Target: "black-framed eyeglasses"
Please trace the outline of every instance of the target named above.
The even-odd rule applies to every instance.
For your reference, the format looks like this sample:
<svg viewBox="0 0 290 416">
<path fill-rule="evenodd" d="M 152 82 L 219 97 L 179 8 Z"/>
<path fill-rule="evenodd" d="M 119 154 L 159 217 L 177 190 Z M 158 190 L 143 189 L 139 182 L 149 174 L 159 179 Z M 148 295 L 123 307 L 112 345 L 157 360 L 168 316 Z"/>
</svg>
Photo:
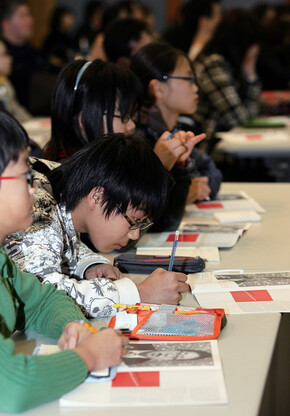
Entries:
<svg viewBox="0 0 290 416">
<path fill-rule="evenodd" d="M 181 76 L 175 76 L 163 75 L 162 78 L 163 80 L 174 79 L 179 79 L 188 81 L 191 85 L 195 84 L 195 77 L 193 76 L 188 77 L 184 76 L 185 77 Z"/>
<path fill-rule="evenodd" d="M 119 118 L 123 124 L 125 124 L 129 122 L 131 120 L 135 123 L 138 119 L 138 111 L 134 111 L 134 112 L 128 114 L 122 115 L 114 114 L 113 117 Z"/>
<path fill-rule="evenodd" d="M 118 209 L 123 216 L 129 224 L 130 225 L 129 228 L 131 230 L 138 230 L 136 229 L 144 230 L 148 229 L 154 223 L 148 218 L 143 219 L 145 220 L 139 221 L 141 220 L 134 218 L 135 219 L 131 219 L 126 213 L 124 213 L 118 205 L 116 205 Z"/>
<path fill-rule="evenodd" d="M 32 187 L 33 187 L 34 179 L 34 171 L 31 169 L 29 169 L 29 170 L 20 175 L 16 176 L 0 176 L 0 180 L 10 180 L 22 178 L 24 176 L 26 180 L 28 185 Z"/>
</svg>

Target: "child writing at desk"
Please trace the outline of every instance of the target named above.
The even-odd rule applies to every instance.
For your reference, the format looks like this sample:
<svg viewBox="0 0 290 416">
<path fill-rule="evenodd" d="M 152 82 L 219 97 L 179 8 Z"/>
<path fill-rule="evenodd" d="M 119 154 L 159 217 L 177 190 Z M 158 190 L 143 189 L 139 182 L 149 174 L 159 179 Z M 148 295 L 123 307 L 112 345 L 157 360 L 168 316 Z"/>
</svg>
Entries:
<svg viewBox="0 0 290 416">
<path fill-rule="evenodd" d="M 80 310 L 64 292 L 56 290 L 51 284 L 42 285 L 35 276 L 20 271 L 1 246 L 0 251 L 0 346 L 0 412 L 21 412 L 45 402 L 56 399 L 73 389 L 86 378 L 88 371 L 99 370 L 119 363 L 126 350 L 127 340 L 117 331 L 109 329 L 96 333 L 92 333 L 78 321 L 85 319 Z M 0 232 L 1 245 L 6 234 L 25 228 L 31 224 L 35 189 L 32 172 L 28 165 L 27 134 L 14 118 L 3 113 L 0 117 Z M 14 353 L 14 344 L 10 337 L 15 330 L 24 330 L 26 329 L 54 338 L 59 337 L 59 347 L 64 350 L 52 355 L 35 357 Z"/>
</svg>

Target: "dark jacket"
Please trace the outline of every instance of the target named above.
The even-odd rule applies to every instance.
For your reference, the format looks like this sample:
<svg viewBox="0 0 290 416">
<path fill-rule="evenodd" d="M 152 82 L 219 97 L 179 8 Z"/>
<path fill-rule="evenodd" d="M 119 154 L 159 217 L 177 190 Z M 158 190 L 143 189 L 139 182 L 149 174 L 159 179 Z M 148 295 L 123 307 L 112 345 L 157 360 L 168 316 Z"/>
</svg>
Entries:
<svg viewBox="0 0 290 416">
<path fill-rule="evenodd" d="M 207 176 L 209 179 L 209 185 L 212 191 L 209 197 L 214 198 L 218 192 L 222 178 L 222 175 L 215 165 L 214 161 L 206 154 L 194 148 L 189 159 L 186 167 L 173 167 L 170 173 L 172 183 L 166 208 L 161 218 L 153 223 L 155 224 L 150 228 L 150 232 L 172 231 L 177 229 L 184 214 L 189 187 L 191 183 L 192 178 L 200 176 Z M 148 107 L 143 106 L 140 111 L 139 123 L 137 121 L 137 134 L 141 135 L 153 148 L 157 141 L 167 128 L 160 112 L 156 106 Z"/>
</svg>

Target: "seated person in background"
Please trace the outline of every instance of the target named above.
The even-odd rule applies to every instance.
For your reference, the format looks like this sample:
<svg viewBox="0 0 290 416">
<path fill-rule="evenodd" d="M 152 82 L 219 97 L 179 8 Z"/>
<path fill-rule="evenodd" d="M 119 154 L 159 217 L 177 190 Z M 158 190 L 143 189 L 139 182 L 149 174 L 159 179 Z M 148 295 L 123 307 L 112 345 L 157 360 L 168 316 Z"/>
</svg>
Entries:
<svg viewBox="0 0 290 416">
<path fill-rule="evenodd" d="M 1 38 L 5 44 L 7 49 L 13 60 L 13 68 L 9 78 L 15 89 L 17 98 L 22 106 L 29 109 L 30 92 L 33 74 L 44 71 L 45 62 L 39 50 L 33 47 L 29 42 L 33 32 L 33 25 L 34 21 L 27 0 L 0 0 L 0 16 Z"/>
<path fill-rule="evenodd" d="M 59 75 L 53 94 L 52 107 L 52 137 L 46 153 L 48 158 L 56 161 L 69 156 L 89 142 L 107 132 L 115 132 L 132 133 L 135 128 L 136 111 L 141 103 L 142 87 L 136 75 L 126 68 L 117 64 L 95 60 L 90 63 L 82 59 L 68 64 Z M 154 146 L 154 150 L 162 162 L 166 170 L 170 171 L 176 162 L 184 163 L 191 152 L 194 145 L 204 136 L 194 136 L 193 132 L 186 133 L 182 131 L 175 134 L 172 140 L 167 140 L 171 133 L 165 131 Z M 179 206 L 179 213 L 170 229 L 176 229 L 182 217 L 185 204 L 183 200 L 183 207 Z M 171 203 L 176 204 L 175 200 Z"/>
<path fill-rule="evenodd" d="M 163 35 L 163 39 L 168 42 L 173 46 L 186 52 L 191 60 L 194 60 L 198 54 L 212 37 L 215 29 L 221 18 L 222 13 L 219 0 L 190 0 L 181 7 L 180 14 L 180 21 L 177 21 L 166 30 Z"/>
<path fill-rule="evenodd" d="M 75 16 L 71 8 L 59 6 L 54 9 L 51 17 L 50 26 L 50 30 L 43 43 L 42 50 L 46 58 L 50 65 L 50 70 L 57 72 L 67 63 L 74 59 L 75 54 L 78 50 L 78 46 L 76 40 L 73 35 L 73 32 L 75 24 Z"/>
<path fill-rule="evenodd" d="M 131 18 L 124 19 L 120 19 L 112 22 L 105 32 L 104 45 L 104 49 L 108 60 L 129 67 L 132 55 L 133 55 L 143 46 L 153 41 L 153 39 L 147 28 L 145 21 Z"/>
<path fill-rule="evenodd" d="M 259 112 L 259 98 L 261 90 L 261 85 L 256 70 L 256 65 L 259 52 L 260 29 L 259 25 L 249 12 L 241 9 L 234 9 L 226 11 L 213 37 L 193 63 L 194 70 L 199 91 L 199 102 L 193 118 L 200 124 L 200 131 L 207 133 L 207 140 L 211 141 L 216 131 L 227 130 L 240 125 L 244 120 L 251 119 L 257 116 Z"/>
<path fill-rule="evenodd" d="M 86 319 L 79 309 L 65 293 L 56 290 L 53 285 L 48 284 L 42 285 L 35 276 L 19 270 L 1 246 L 0 251 L 1 277 L 0 294 L 0 383 L 1 387 L 0 400 L 0 412 L 20 412 L 57 398 L 73 389 L 86 378 L 88 371 L 96 371 L 119 363 L 126 350 L 127 341 L 119 332 L 109 329 L 93 334 L 77 321 Z M 6 234 L 28 227 L 31 223 L 35 189 L 33 185 L 33 177 L 27 163 L 28 159 L 27 147 L 28 139 L 22 127 L 9 115 L 0 112 L 0 232 L 1 244 Z M 15 330 L 27 330 L 39 332 L 47 337 L 59 338 L 59 347 L 65 351 L 45 356 L 26 356 L 20 353 L 15 354 L 13 340 L 9 338 Z"/>
<path fill-rule="evenodd" d="M 146 142 L 136 136 L 120 134 L 111 134 L 106 137 L 97 139 L 72 156 L 45 176 L 38 173 L 36 200 L 32 226 L 23 231 L 7 236 L 4 243 L 5 248 L 21 269 L 35 274 L 45 283 L 49 282 L 66 291 L 91 317 L 108 317 L 114 313 L 113 303 L 126 303 L 133 304 L 140 302 L 177 304 L 181 298 L 181 293 L 189 290 L 189 286 L 185 283 L 188 277 L 182 273 L 169 272 L 162 269 L 157 269 L 141 283 L 136 285 L 128 278 L 119 279 L 120 275 L 119 271 L 110 265 L 107 259 L 89 249 L 80 239 L 80 233 L 88 233 L 92 243 L 97 250 L 104 253 L 120 249 L 128 244 L 129 239 L 134 240 L 138 239 L 140 230 L 147 229 L 151 224 L 151 220 L 160 215 L 166 203 L 168 182 L 166 173 L 158 158 Z"/>
<path fill-rule="evenodd" d="M 19 103 L 16 97 L 14 88 L 8 79 L 10 73 L 12 68 L 12 58 L 7 51 L 5 44 L 0 40 L 0 109 L 6 111 L 16 118 L 20 123 L 22 123 L 32 118 L 31 114 L 22 106 Z"/>
<path fill-rule="evenodd" d="M 173 130 L 181 114 L 191 114 L 195 111 L 198 100 L 198 89 L 195 83 L 190 61 L 184 52 L 162 43 L 151 43 L 141 48 L 133 57 L 130 68 L 139 77 L 146 95 L 146 99 L 140 111 L 136 130 L 156 149 L 158 137 L 167 130 Z M 190 156 L 183 160 L 177 160 L 171 171 L 175 184 L 171 189 L 168 203 L 164 214 L 155 225 L 154 231 L 172 230 L 177 228 L 184 212 L 185 205 L 209 197 L 213 199 L 218 192 L 222 176 L 211 158 L 197 149 L 193 149 Z"/>
</svg>

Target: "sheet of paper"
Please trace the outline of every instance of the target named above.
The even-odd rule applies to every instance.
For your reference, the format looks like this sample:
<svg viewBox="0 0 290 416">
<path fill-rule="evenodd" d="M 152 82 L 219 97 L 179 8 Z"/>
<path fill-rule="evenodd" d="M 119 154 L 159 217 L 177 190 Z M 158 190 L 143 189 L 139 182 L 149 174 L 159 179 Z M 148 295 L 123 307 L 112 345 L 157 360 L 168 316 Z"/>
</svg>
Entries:
<svg viewBox="0 0 290 416">
<path fill-rule="evenodd" d="M 220 261 L 220 256 L 219 251 L 217 247 L 177 247 L 176 252 L 176 256 L 200 257 L 207 261 Z M 153 249 L 149 247 L 137 247 L 136 254 L 145 255 L 171 255 L 172 247 L 156 247 Z"/>
<path fill-rule="evenodd" d="M 261 221 L 261 216 L 257 213 L 254 211 L 236 211 L 230 212 L 226 211 L 228 212 L 218 212 L 214 213 L 215 218 L 222 223 L 253 222 L 257 222 Z"/>
<path fill-rule="evenodd" d="M 183 232 L 179 234 L 178 247 L 210 247 L 229 248 L 234 246 L 237 242 L 241 234 L 237 232 L 227 233 L 220 232 L 210 233 L 202 233 L 192 231 L 194 232 Z M 149 248 L 154 249 L 157 247 L 168 247 L 172 248 L 172 243 L 174 239 L 174 233 L 168 232 L 164 232 L 157 234 L 147 233 L 141 237 L 137 244 L 137 248 Z"/>
<path fill-rule="evenodd" d="M 245 130 L 241 132 L 228 132 L 218 133 L 218 136 L 228 143 L 233 144 L 259 143 L 267 143 L 267 142 L 271 143 L 275 142 L 276 143 L 285 143 L 290 142 L 290 136 L 286 131 L 282 131 L 278 129 L 267 129 L 267 132 L 263 129 L 256 129 L 252 131 Z"/>
<path fill-rule="evenodd" d="M 265 211 L 263 207 L 256 201 L 246 193 L 242 190 L 240 193 L 241 198 L 231 198 L 219 199 L 208 201 L 192 204 L 186 206 L 186 215 L 196 215 L 196 213 L 202 213 L 203 216 L 208 215 L 212 215 L 216 212 L 235 211 L 254 211 L 260 213 L 264 213 Z"/>
<path fill-rule="evenodd" d="M 155 342 L 143 343 L 149 345 L 157 345 L 164 350 L 164 355 L 157 351 L 154 357 L 154 349 L 148 356 L 148 349 L 144 360 L 170 360 L 177 365 L 171 371 L 156 367 L 144 371 L 144 367 L 135 367 L 138 371 L 124 369 L 124 372 L 119 372 L 114 380 L 110 383 L 94 384 L 84 383 L 71 392 L 63 396 L 60 400 L 60 406 L 69 407 L 118 407 L 139 406 L 200 405 L 226 403 L 228 399 L 219 355 L 217 340 L 191 343 L 170 342 L 166 343 Z M 139 359 L 141 359 L 142 350 L 139 350 Z M 184 363 L 181 367 L 177 366 L 180 362 Z M 172 350 L 165 352 L 167 347 Z M 140 345 L 139 341 L 136 345 Z"/>
<path fill-rule="evenodd" d="M 202 307 L 207 308 L 224 308 L 226 312 L 232 314 L 236 313 L 271 312 L 290 312 L 290 271 L 280 272 L 271 272 L 261 272 L 227 273 L 223 272 L 213 274 L 208 272 L 187 275 L 194 295 Z"/>
</svg>

